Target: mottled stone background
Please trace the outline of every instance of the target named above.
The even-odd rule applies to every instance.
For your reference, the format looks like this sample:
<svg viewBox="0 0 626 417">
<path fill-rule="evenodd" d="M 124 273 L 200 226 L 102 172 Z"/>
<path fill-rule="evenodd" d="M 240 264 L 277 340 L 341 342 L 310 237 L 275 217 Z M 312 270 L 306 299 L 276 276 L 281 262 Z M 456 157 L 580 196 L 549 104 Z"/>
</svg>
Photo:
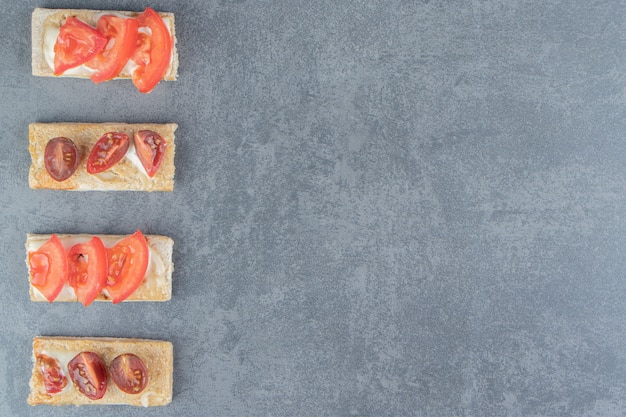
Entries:
<svg viewBox="0 0 626 417">
<path fill-rule="evenodd" d="M 151 7 L 176 13 L 181 77 L 142 97 L 125 81 L 96 86 L 84 80 L 40 78 L 30 76 L 30 13 L 36 6 L 141 10 L 147 4 L 128 1 L 1 1 L 0 28 L 0 189 L 0 262 L 0 415 L 197 416 L 626 416 L 626 105 L 626 3 L 622 1 L 328 1 L 153 1 Z M 174 296 L 171 302 L 121 305 L 36 304 L 29 302 L 23 243 L 27 232 L 131 233 L 137 228 L 175 238 Z M 27 124 L 36 121 L 178 122 L 176 190 L 170 194 L 32 191 L 28 187 Z M 175 347 L 175 397 L 171 406 L 148 411 L 128 407 L 54 408 L 26 406 L 33 335 L 127 336 L 172 340 Z"/>
</svg>

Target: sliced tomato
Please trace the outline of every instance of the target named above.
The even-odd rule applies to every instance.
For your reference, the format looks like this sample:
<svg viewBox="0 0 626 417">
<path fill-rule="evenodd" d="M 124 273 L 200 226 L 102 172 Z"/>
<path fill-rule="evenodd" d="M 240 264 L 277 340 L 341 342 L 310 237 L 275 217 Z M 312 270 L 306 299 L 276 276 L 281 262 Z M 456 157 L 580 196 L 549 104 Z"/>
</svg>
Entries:
<svg viewBox="0 0 626 417">
<path fill-rule="evenodd" d="M 76 170 L 80 161 L 80 156 L 78 148 L 70 139 L 63 137 L 58 137 L 50 140 L 47 144 L 44 153 L 44 166 L 51 177 L 55 180 L 60 182 L 69 178 Z"/>
<path fill-rule="evenodd" d="M 144 32 L 139 32 L 137 40 L 136 47 L 130 59 L 138 65 L 147 65 L 150 61 L 151 39 L 150 35 Z"/>
<path fill-rule="evenodd" d="M 37 354 L 36 359 L 39 370 L 40 371 L 46 393 L 51 394 L 55 394 L 61 392 L 67 385 L 68 381 L 61 368 L 59 363 L 56 359 L 44 354 Z"/>
<path fill-rule="evenodd" d="M 33 253 L 29 253 L 29 263 L 31 278 L 31 284 L 40 291 L 49 302 L 54 301 L 67 281 L 69 272 L 68 262 L 65 249 L 63 245 L 56 235 L 53 234 L 49 240 L 36 251 Z"/>
<path fill-rule="evenodd" d="M 152 178 L 157 172 L 163 161 L 164 156 L 167 143 L 158 133 L 148 130 L 140 130 L 133 136 L 136 152 L 148 176 Z"/>
<path fill-rule="evenodd" d="M 129 394 L 138 394 L 144 390 L 148 383 L 148 371 L 143 361 L 137 356 L 131 353 L 128 353 L 117 356 L 111 363 L 109 369 L 111 377 L 116 385 L 123 391 Z"/>
<path fill-rule="evenodd" d="M 69 374 L 72 381 L 81 393 L 93 400 L 97 400 L 102 398 L 106 392 L 107 386 L 107 375 L 105 363 L 99 355 L 93 352 L 81 352 L 72 359 L 67 365 Z"/>
<path fill-rule="evenodd" d="M 126 64 L 135 50 L 137 44 L 138 24 L 138 20 L 131 18 L 126 18 L 110 15 L 103 15 L 98 21 L 96 29 L 108 39 L 108 46 L 84 65 L 97 71 L 89 77 L 94 83 L 98 83 L 112 79 L 119 74 Z"/>
<path fill-rule="evenodd" d="M 165 75 L 170 64 L 173 46 L 172 38 L 168 28 L 161 17 L 152 9 L 148 7 L 145 11 L 138 16 L 139 27 L 149 29 L 149 34 L 141 32 L 138 38 L 138 43 L 135 54 L 131 58 L 138 66 L 132 75 L 132 81 L 141 93 L 148 93 L 162 80 Z"/>
<path fill-rule="evenodd" d="M 107 254 L 105 246 L 99 238 L 94 236 L 92 239 L 85 243 L 80 243 L 73 246 L 68 252 L 69 274 L 68 280 L 70 285 L 74 289 L 77 299 L 86 307 L 100 294 L 106 283 L 107 275 Z"/>
<path fill-rule="evenodd" d="M 130 142 L 129 136 L 121 132 L 107 132 L 95 144 L 88 158 L 86 168 L 88 173 L 93 174 L 102 172 L 112 167 L 124 157 L 128 149 Z"/>
<path fill-rule="evenodd" d="M 108 264 L 108 272 L 106 285 L 105 287 L 114 304 L 118 303 L 124 300 L 134 292 L 141 284 L 145 276 L 148 267 L 149 259 L 149 249 L 144 235 L 138 230 L 134 234 L 123 239 L 107 250 Z"/>
<path fill-rule="evenodd" d="M 87 62 L 106 47 L 108 41 L 106 36 L 100 33 L 95 29 L 74 17 L 70 15 L 61 27 L 54 48 L 54 75 L 62 75 L 67 70 L 76 67 Z"/>
</svg>

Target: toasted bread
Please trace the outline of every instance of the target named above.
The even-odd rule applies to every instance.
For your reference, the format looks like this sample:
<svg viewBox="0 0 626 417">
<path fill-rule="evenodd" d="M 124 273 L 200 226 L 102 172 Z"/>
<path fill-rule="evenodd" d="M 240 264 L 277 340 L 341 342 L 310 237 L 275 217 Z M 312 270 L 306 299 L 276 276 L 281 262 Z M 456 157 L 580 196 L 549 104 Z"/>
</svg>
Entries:
<svg viewBox="0 0 626 417">
<path fill-rule="evenodd" d="M 170 342 L 144 339 L 53 337 L 34 337 L 33 342 L 33 350 L 32 354 L 33 366 L 30 382 L 30 392 L 27 401 L 30 405 L 48 404 L 53 405 L 98 405 L 121 404 L 140 406 L 161 406 L 169 404 L 172 400 L 173 392 L 173 347 Z M 97 400 L 90 399 L 79 391 L 72 383 L 67 368 L 67 364 L 73 357 L 82 352 L 94 352 L 100 356 L 108 369 L 113 359 L 122 354 L 131 353 L 140 358 L 146 366 L 148 377 L 148 383 L 144 390 L 136 394 L 129 394 L 119 389 L 109 375 L 106 392 L 102 398 Z M 67 385 L 60 393 L 48 394 L 45 388 L 42 374 L 37 364 L 37 356 L 43 354 L 49 356 L 57 360 L 63 373 L 67 379 Z"/>
<path fill-rule="evenodd" d="M 55 76 L 52 64 L 46 57 L 45 49 L 46 37 L 60 28 L 67 17 L 73 16 L 92 27 L 96 27 L 97 19 L 104 14 L 112 14 L 120 16 L 134 17 L 138 16 L 140 12 L 122 11 L 75 9 L 55 9 L 35 8 L 32 14 L 31 28 L 32 42 L 32 75 L 37 76 L 51 77 Z M 178 57 L 176 43 L 174 14 L 160 12 L 159 15 L 169 28 L 173 42 L 172 55 L 169 67 L 163 79 L 169 81 L 176 80 L 178 69 Z M 89 78 L 90 72 L 75 73 L 71 70 L 59 76 L 64 77 Z M 121 79 L 130 79 L 132 75 L 126 67 L 116 78 Z M 57 35 L 52 39 L 48 39 L 53 45 Z"/>
<path fill-rule="evenodd" d="M 174 123 L 163 124 L 149 123 L 138 124 L 116 123 L 31 123 L 29 127 L 29 150 L 32 162 L 29 172 L 29 187 L 35 189 L 45 188 L 50 189 L 88 191 L 92 190 L 97 191 L 172 191 L 174 187 L 174 180 L 175 168 L 174 162 L 175 148 L 175 131 L 178 125 Z M 106 171 L 96 174 L 89 174 L 86 168 L 88 156 L 96 142 L 107 132 L 122 132 L 127 134 L 131 140 L 131 146 L 125 157 Z M 63 181 L 57 181 L 50 176 L 45 167 L 44 160 L 45 149 L 49 141 L 56 137 L 65 137 L 72 140 L 79 150 L 81 157 L 79 166 L 72 176 Z M 134 154 L 133 135 L 140 130 L 151 130 L 159 134 L 167 143 L 162 164 L 154 176 L 150 178 L 139 161 L 133 161 L 130 155 Z"/>
<path fill-rule="evenodd" d="M 168 237 L 157 235 L 144 235 L 150 250 L 150 259 L 147 272 L 142 283 L 125 301 L 167 301 L 171 299 L 172 291 L 172 275 L 174 267 L 172 262 L 173 240 Z M 47 234 L 27 234 L 26 247 L 27 254 L 26 263 L 29 270 L 29 277 L 33 278 L 30 272 L 29 254 L 35 251 L 50 239 L 51 235 Z M 67 249 L 73 244 L 87 241 L 94 235 L 80 234 L 56 234 Z M 77 302 L 77 297 L 67 283 L 64 288 L 54 301 L 59 302 Z M 98 235 L 108 248 L 127 235 Z M 48 301 L 31 283 L 30 288 L 30 300 L 38 302 L 46 302 Z M 104 291 L 94 301 L 111 301 Z"/>
</svg>

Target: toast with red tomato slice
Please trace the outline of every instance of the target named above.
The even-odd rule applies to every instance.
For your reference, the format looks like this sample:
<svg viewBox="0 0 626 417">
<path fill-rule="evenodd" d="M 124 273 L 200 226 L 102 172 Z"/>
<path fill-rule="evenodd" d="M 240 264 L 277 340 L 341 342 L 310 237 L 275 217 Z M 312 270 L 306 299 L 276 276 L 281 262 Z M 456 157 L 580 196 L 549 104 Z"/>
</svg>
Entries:
<svg viewBox="0 0 626 417">
<path fill-rule="evenodd" d="M 170 342 L 146 339 L 114 338 L 95 337 L 91 338 L 67 337 L 34 337 L 32 351 L 33 367 L 30 382 L 30 391 L 27 401 L 29 405 L 110 405 L 114 404 L 140 406 L 163 406 L 172 402 L 173 390 L 173 347 Z"/>
<path fill-rule="evenodd" d="M 174 187 L 174 176 L 175 132 L 178 124 L 172 123 L 164 124 L 148 123 L 138 124 L 116 123 L 31 123 L 29 127 L 29 149 L 32 161 L 29 173 L 29 188 L 86 191 L 172 191 Z"/>
<path fill-rule="evenodd" d="M 142 12 L 94 10 L 80 9 L 52 9 L 36 8 L 32 14 L 32 74 L 36 76 L 54 76 L 84 78 L 89 78 L 96 83 L 117 79 L 131 79 L 140 92 L 148 93 L 162 80 L 174 81 L 177 77 L 178 57 L 176 46 L 174 13 L 159 13 L 148 7 Z"/>
<path fill-rule="evenodd" d="M 87 306 L 94 301 L 110 301 L 114 303 L 125 301 L 166 301 L 171 300 L 173 264 L 172 260 L 173 240 L 168 237 L 157 235 L 143 235 L 139 230 L 130 235 L 44 234 L 27 234 L 26 243 L 26 262 L 29 273 L 30 299 L 37 302 L 80 302 Z"/>
</svg>

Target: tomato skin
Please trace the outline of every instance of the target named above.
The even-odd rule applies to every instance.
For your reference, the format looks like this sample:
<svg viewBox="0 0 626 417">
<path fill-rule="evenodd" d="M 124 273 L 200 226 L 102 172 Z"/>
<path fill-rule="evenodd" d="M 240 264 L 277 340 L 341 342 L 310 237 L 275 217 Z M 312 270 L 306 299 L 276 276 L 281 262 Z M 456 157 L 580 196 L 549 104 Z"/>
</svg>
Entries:
<svg viewBox="0 0 626 417">
<path fill-rule="evenodd" d="M 49 302 L 54 301 L 68 280 L 69 268 L 66 252 L 63 245 L 56 235 L 53 234 L 47 242 L 36 251 L 29 254 L 28 258 L 31 277 L 31 284 L 40 291 Z"/>
<path fill-rule="evenodd" d="M 139 130 L 133 137 L 136 152 L 148 176 L 151 178 L 156 174 L 163 161 L 167 143 L 158 133 L 148 130 Z"/>
<path fill-rule="evenodd" d="M 55 394 L 61 392 L 67 385 L 68 380 L 61 369 L 59 362 L 56 359 L 44 354 L 38 354 L 36 357 L 37 365 L 41 374 L 46 392 L 49 394 Z"/>
<path fill-rule="evenodd" d="M 88 61 L 94 56 L 105 48 L 108 41 L 106 37 L 90 26 L 70 15 L 61 27 L 54 48 L 54 75 L 61 75 L 67 70 L 78 66 Z"/>
<path fill-rule="evenodd" d="M 137 50 L 142 52 L 149 48 L 149 54 L 141 53 L 135 53 L 133 57 L 137 59 L 138 68 L 132 73 L 132 81 L 141 93 L 149 93 L 162 80 L 166 73 L 170 63 L 173 45 L 172 37 L 162 18 L 152 9 L 148 7 L 137 18 L 140 27 L 148 27 L 150 30 L 150 36 L 139 36 Z M 150 44 L 147 49 L 145 44 L 148 39 Z M 149 60 L 145 57 L 149 55 Z"/>
<path fill-rule="evenodd" d="M 111 79 L 118 75 L 127 63 L 136 48 L 139 23 L 136 19 L 126 18 L 110 15 L 104 15 L 98 20 L 97 29 L 100 33 L 107 37 L 108 42 L 114 40 L 113 46 L 109 49 L 105 49 L 96 55 L 85 65 L 97 71 L 90 77 L 93 82 L 97 84 Z"/>
<path fill-rule="evenodd" d="M 149 258 L 149 249 L 145 237 L 138 229 L 134 234 L 123 239 L 107 250 L 108 269 L 107 282 L 105 287 L 114 305 L 128 298 L 142 283 L 148 268 Z"/>
<path fill-rule="evenodd" d="M 88 242 L 76 244 L 68 251 L 69 275 L 68 281 L 70 285 L 74 290 L 77 298 L 85 307 L 91 304 L 96 297 L 100 294 L 106 283 L 107 273 L 107 256 L 106 249 L 100 238 L 94 236 Z"/>
<path fill-rule="evenodd" d="M 113 166 L 121 160 L 125 156 L 130 144 L 130 139 L 125 133 L 119 132 L 107 132 L 95 144 L 88 158 L 86 168 L 88 173 L 93 174 L 99 173 L 105 171 Z"/>
<path fill-rule="evenodd" d="M 71 177 L 78 167 L 80 160 L 80 153 L 76 145 L 70 139 L 63 137 L 57 137 L 50 140 L 47 144 L 44 153 L 44 165 L 49 175 L 55 180 L 61 182 Z"/>
<path fill-rule="evenodd" d="M 95 400 L 101 399 L 106 392 L 107 386 L 107 373 L 105 364 L 101 357 L 97 354 L 93 352 L 81 352 L 72 359 L 67 365 L 69 374 L 72 381 L 79 391 L 90 399 Z"/>
<path fill-rule="evenodd" d="M 129 394 L 137 394 L 142 392 L 146 387 L 148 383 L 148 371 L 143 361 L 134 354 L 127 353 L 118 356 L 112 361 L 109 367 L 111 378 L 118 387 L 123 391 Z"/>
</svg>

